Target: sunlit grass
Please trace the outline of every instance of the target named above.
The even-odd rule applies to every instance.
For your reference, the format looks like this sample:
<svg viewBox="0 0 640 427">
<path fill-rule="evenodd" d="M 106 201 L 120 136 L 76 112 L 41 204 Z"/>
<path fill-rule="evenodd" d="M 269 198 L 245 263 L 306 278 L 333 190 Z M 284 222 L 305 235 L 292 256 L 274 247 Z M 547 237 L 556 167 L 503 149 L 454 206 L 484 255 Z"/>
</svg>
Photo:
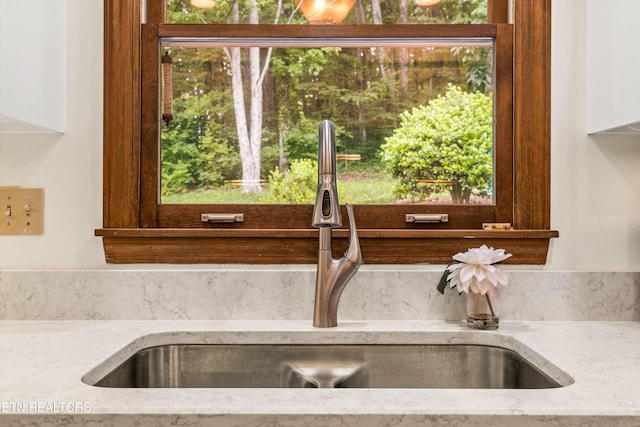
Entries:
<svg viewBox="0 0 640 427">
<path fill-rule="evenodd" d="M 393 203 L 397 201 L 396 197 L 391 194 L 395 183 L 391 179 L 377 178 L 360 178 L 358 179 L 343 180 L 338 183 L 340 201 L 343 203 L 347 202 L 354 204 L 374 204 Z"/>
<path fill-rule="evenodd" d="M 365 204 L 371 204 L 392 203 L 398 200 L 392 196 L 393 181 L 380 176 L 365 176 L 356 177 L 350 176 L 338 182 L 340 203 Z M 162 204 L 262 204 L 268 197 L 268 185 L 265 185 L 262 193 L 257 194 L 243 193 L 237 185 L 170 195 L 162 195 Z M 309 200 L 310 205 L 315 201 Z"/>
<path fill-rule="evenodd" d="M 260 199 L 264 196 L 264 192 L 259 194 L 249 193 L 243 193 L 238 185 L 226 187 L 216 188 L 205 190 L 200 190 L 189 192 L 162 196 L 162 203 L 165 204 L 255 204 L 260 203 Z"/>
</svg>

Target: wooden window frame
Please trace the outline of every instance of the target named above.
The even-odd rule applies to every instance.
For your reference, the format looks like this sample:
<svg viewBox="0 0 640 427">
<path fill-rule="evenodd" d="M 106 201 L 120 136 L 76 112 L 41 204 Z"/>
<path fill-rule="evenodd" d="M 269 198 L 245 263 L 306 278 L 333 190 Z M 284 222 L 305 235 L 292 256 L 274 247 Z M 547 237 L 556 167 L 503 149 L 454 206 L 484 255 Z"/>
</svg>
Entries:
<svg viewBox="0 0 640 427">
<path fill-rule="evenodd" d="M 229 230 L 248 229 L 303 229 L 311 227 L 312 205 L 232 204 L 163 204 L 159 202 L 160 187 L 158 178 L 160 161 L 158 148 L 161 126 L 159 104 L 160 92 L 160 63 L 161 41 L 168 38 L 191 39 L 221 38 L 233 34 L 234 39 L 310 39 L 335 40 L 352 39 L 365 40 L 381 33 L 394 40 L 435 39 L 455 40 L 484 39 L 495 39 L 495 84 L 493 92 L 495 111 L 494 151 L 496 155 L 495 170 L 495 204 L 477 205 L 393 204 L 354 206 L 358 227 L 362 230 L 377 229 L 409 230 L 482 229 L 482 222 L 511 223 L 513 219 L 512 120 L 512 26 L 507 24 L 465 25 L 407 25 L 403 26 L 359 25 L 318 26 L 314 25 L 211 25 L 193 24 L 183 25 L 144 24 L 142 30 L 142 123 L 156 123 L 156 126 L 142 126 L 141 184 L 140 225 L 145 228 L 221 228 Z M 232 224 L 201 224 L 201 213 L 244 213 L 244 222 Z M 448 222 L 440 224 L 406 224 L 405 214 L 448 214 Z"/>
<path fill-rule="evenodd" d="M 311 219 L 311 207 L 279 205 L 271 207 L 278 212 L 278 228 L 268 219 L 257 227 L 207 227 L 193 222 L 203 207 L 189 206 L 159 208 L 157 187 L 147 183 L 157 182 L 157 143 L 144 143 L 143 138 L 157 138 L 157 99 L 145 99 L 141 88 L 159 80 L 149 69 L 157 69 L 158 51 L 144 46 L 156 46 L 159 35 L 175 33 L 175 27 L 164 26 L 164 8 L 161 1 L 149 1 L 144 28 L 141 24 L 144 13 L 140 2 L 105 0 L 104 161 L 103 228 L 95 231 L 102 237 L 107 263 L 240 263 L 277 264 L 314 263 L 317 258 L 317 230 L 300 226 L 302 218 Z M 483 230 L 480 223 L 476 228 L 437 227 L 422 229 L 409 225 L 398 228 L 375 228 L 376 208 L 355 207 L 360 239 L 366 264 L 449 263 L 453 254 L 482 244 L 503 248 L 514 255 L 508 262 L 522 264 L 545 264 L 550 238 L 558 237 L 558 232 L 550 229 L 550 0 L 490 0 L 490 20 L 495 23 L 508 22 L 510 5 L 512 25 L 487 26 L 510 36 L 513 28 L 513 61 L 507 65 L 513 69 L 513 129 L 499 129 L 513 134 L 513 161 L 511 165 L 495 165 L 513 172 L 513 197 L 505 211 L 494 214 L 495 222 L 511 222 L 514 229 L 507 231 Z M 339 251 L 346 247 L 347 229 L 334 229 L 334 250 Z M 265 207 L 247 205 L 241 210 L 263 216 L 259 211 Z M 217 212 L 238 211 L 238 206 L 220 205 Z M 190 33 L 199 31 L 197 25 L 183 30 Z M 407 208 L 394 207 L 398 217 Z M 467 209 L 468 215 L 473 216 L 473 209 Z M 465 207 L 455 207 L 464 213 Z"/>
</svg>

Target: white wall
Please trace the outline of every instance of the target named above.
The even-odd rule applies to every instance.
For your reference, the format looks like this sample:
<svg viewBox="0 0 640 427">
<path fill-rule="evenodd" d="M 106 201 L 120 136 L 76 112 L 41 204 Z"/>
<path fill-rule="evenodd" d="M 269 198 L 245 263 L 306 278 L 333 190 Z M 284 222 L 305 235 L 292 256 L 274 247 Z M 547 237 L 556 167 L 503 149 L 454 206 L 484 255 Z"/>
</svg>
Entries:
<svg viewBox="0 0 640 427">
<path fill-rule="evenodd" d="M 25 135 L 15 134 L 0 134 L 0 186 L 15 186 L 45 188 L 45 231 L 43 236 L 0 236 L 0 268 L 68 268 L 99 267 L 105 265 L 99 238 L 93 237 L 94 229 L 101 225 L 102 152 L 102 0 L 66 0 L 66 36 L 66 134 Z"/>
<path fill-rule="evenodd" d="M 587 137 L 586 80 L 586 2 L 582 0 L 554 0 L 553 19 L 552 94 L 552 228 L 560 230 L 560 237 L 552 242 L 547 269 L 640 270 L 640 138 L 624 136 Z M 19 237 L 0 236 L 0 268 L 106 268 L 100 240 L 94 236 L 94 229 L 101 227 L 102 157 L 102 0 L 67 0 L 67 133 L 62 136 L 33 135 L 14 136 L 0 135 L 0 186 L 41 187 L 45 189 L 45 234 L 41 236 Z"/>
<path fill-rule="evenodd" d="M 565 269 L 640 269 L 640 136 L 601 135 L 587 137 L 587 2 L 580 0 L 554 0 L 552 27 L 552 188 L 552 228 L 560 230 L 560 238 L 553 241 L 548 266 Z M 606 87 L 608 82 L 599 83 Z"/>
</svg>

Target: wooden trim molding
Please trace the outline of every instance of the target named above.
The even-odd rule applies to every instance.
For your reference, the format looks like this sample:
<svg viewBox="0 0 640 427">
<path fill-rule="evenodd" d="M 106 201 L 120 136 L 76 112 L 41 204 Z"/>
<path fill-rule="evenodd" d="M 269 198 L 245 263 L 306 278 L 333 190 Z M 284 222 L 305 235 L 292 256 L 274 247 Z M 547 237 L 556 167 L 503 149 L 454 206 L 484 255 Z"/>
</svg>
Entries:
<svg viewBox="0 0 640 427">
<path fill-rule="evenodd" d="M 104 161 L 103 179 L 104 184 L 103 201 L 103 223 L 105 227 L 136 227 L 138 223 L 139 168 L 140 150 L 140 121 L 139 117 L 140 93 L 139 75 L 140 69 L 140 28 L 141 12 L 139 2 L 108 0 L 104 2 L 104 76 L 103 145 Z"/>
<path fill-rule="evenodd" d="M 95 232 L 102 239 L 108 263 L 315 263 L 317 255 L 317 231 L 313 229 L 291 229 L 157 228 L 163 217 L 158 213 L 142 215 L 141 207 L 154 202 L 152 194 L 141 194 L 141 175 L 150 171 L 141 166 L 142 103 L 141 92 L 141 56 L 153 55 L 142 51 L 142 1 L 104 0 L 104 161 L 103 228 Z M 551 0 L 491 0 L 493 23 L 505 23 L 513 16 L 513 91 L 513 198 L 505 212 L 497 212 L 497 223 L 504 217 L 513 217 L 513 231 L 462 230 L 360 229 L 361 242 L 366 264 L 448 263 L 455 253 L 483 244 L 503 248 L 514 255 L 508 262 L 516 264 L 545 264 L 550 239 L 558 237 L 558 232 L 550 229 L 550 50 Z M 206 30 L 198 26 L 171 29 L 163 24 L 162 0 L 148 0 L 153 6 L 146 19 L 152 34 L 178 30 L 192 33 Z M 340 252 L 346 245 L 346 230 L 335 230 L 335 250 Z M 511 26 L 497 26 L 499 35 L 511 30 Z M 500 127 L 499 132 L 510 132 Z M 511 15 L 506 8 L 510 3 Z M 145 37 L 154 36 L 147 31 Z"/>
<path fill-rule="evenodd" d="M 516 52 L 514 59 L 514 167 L 517 172 L 514 183 L 514 227 L 526 229 L 550 229 L 550 163 L 551 113 L 550 109 L 551 75 L 550 59 L 551 45 L 551 0 L 515 0 L 514 5 L 514 25 L 515 29 L 514 48 Z"/>
<path fill-rule="evenodd" d="M 233 224 L 233 228 L 308 228 L 311 215 L 311 205 L 270 205 L 262 204 L 206 205 L 164 204 L 159 202 L 159 155 L 158 144 L 160 133 L 158 102 L 159 92 L 159 74 L 158 53 L 161 48 L 160 37 L 196 38 L 199 43 L 209 38 L 219 39 L 232 36 L 241 40 L 285 38 L 304 39 L 322 38 L 345 39 L 360 39 L 380 37 L 389 38 L 466 38 L 471 37 L 494 38 L 496 47 L 495 69 L 496 83 L 494 88 L 495 114 L 495 204 L 479 205 L 453 205 L 407 204 L 365 205 L 356 207 L 358 226 L 362 228 L 400 228 L 413 229 L 416 225 L 407 225 L 404 218 L 406 213 L 443 213 L 449 216 L 449 222 L 428 227 L 458 229 L 481 228 L 483 222 L 513 223 L 513 30 L 511 24 L 455 25 L 355 25 L 333 26 L 283 25 L 216 25 L 194 24 L 183 25 L 167 24 L 144 24 L 142 30 L 142 97 L 141 171 L 139 221 L 139 227 L 173 228 L 208 227 L 200 222 L 202 212 L 227 213 L 237 211 L 245 214 L 245 223 Z"/>
<path fill-rule="evenodd" d="M 223 24 L 169 24 L 159 26 L 158 35 L 162 37 L 190 37 L 201 38 L 222 36 L 237 38 L 250 38 L 273 37 L 298 38 L 309 37 L 310 32 L 314 38 L 330 39 L 357 38 L 371 38 L 372 32 L 381 38 L 404 37 L 416 37 L 416 25 L 345 25 L 320 25 L 311 27 L 304 25 L 261 24 L 259 29 L 253 24 L 237 24 L 232 26 Z M 496 37 L 495 25 L 489 24 L 464 25 L 456 24 L 432 24 L 420 26 L 420 37 L 428 38 L 449 37 L 463 38 L 486 37 Z"/>
<path fill-rule="evenodd" d="M 509 10 L 510 12 L 509 4 L 512 0 L 488 0 L 488 22 L 493 23 L 510 23 Z"/>
<path fill-rule="evenodd" d="M 211 263 L 213 258 L 217 263 L 284 264 L 315 263 L 317 259 L 318 232 L 314 229 L 296 230 L 219 230 L 197 229 L 101 229 L 96 234 L 103 237 L 107 261 L 111 263 Z M 359 237 L 366 264 L 404 264 L 427 263 L 448 264 L 452 255 L 483 244 L 504 249 L 514 256 L 505 262 L 513 264 L 543 264 L 546 259 L 549 238 L 559 237 L 556 231 L 525 230 L 511 231 L 457 230 L 416 231 L 359 230 Z M 338 229 L 333 231 L 333 249 L 339 254 L 347 248 L 348 230 Z M 237 253 L 244 254 L 240 258 Z"/>
</svg>

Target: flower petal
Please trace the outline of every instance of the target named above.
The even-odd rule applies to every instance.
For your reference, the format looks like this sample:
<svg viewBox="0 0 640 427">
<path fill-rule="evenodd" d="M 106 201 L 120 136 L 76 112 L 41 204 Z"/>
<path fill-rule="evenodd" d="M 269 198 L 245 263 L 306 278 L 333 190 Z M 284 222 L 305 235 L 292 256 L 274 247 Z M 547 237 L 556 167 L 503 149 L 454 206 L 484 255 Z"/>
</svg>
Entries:
<svg viewBox="0 0 640 427">
<path fill-rule="evenodd" d="M 447 277 L 450 288 L 456 287 L 459 292 L 473 292 L 482 294 L 491 293 L 495 289 L 508 285 L 508 275 L 499 269 L 493 266 L 493 264 L 503 261 L 513 255 L 506 253 L 504 249 L 495 249 L 484 244 L 477 248 L 470 248 L 465 252 L 458 253 L 452 257 L 457 262 L 448 266 L 446 270 L 451 272 Z"/>
<path fill-rule="evenodd" d="M 461 269 L 460 270 L 460 280 L 464 282 L 471 280 L 474 276 L 475 270 L 474 266 L 466 265 Z"/>
</svg>

